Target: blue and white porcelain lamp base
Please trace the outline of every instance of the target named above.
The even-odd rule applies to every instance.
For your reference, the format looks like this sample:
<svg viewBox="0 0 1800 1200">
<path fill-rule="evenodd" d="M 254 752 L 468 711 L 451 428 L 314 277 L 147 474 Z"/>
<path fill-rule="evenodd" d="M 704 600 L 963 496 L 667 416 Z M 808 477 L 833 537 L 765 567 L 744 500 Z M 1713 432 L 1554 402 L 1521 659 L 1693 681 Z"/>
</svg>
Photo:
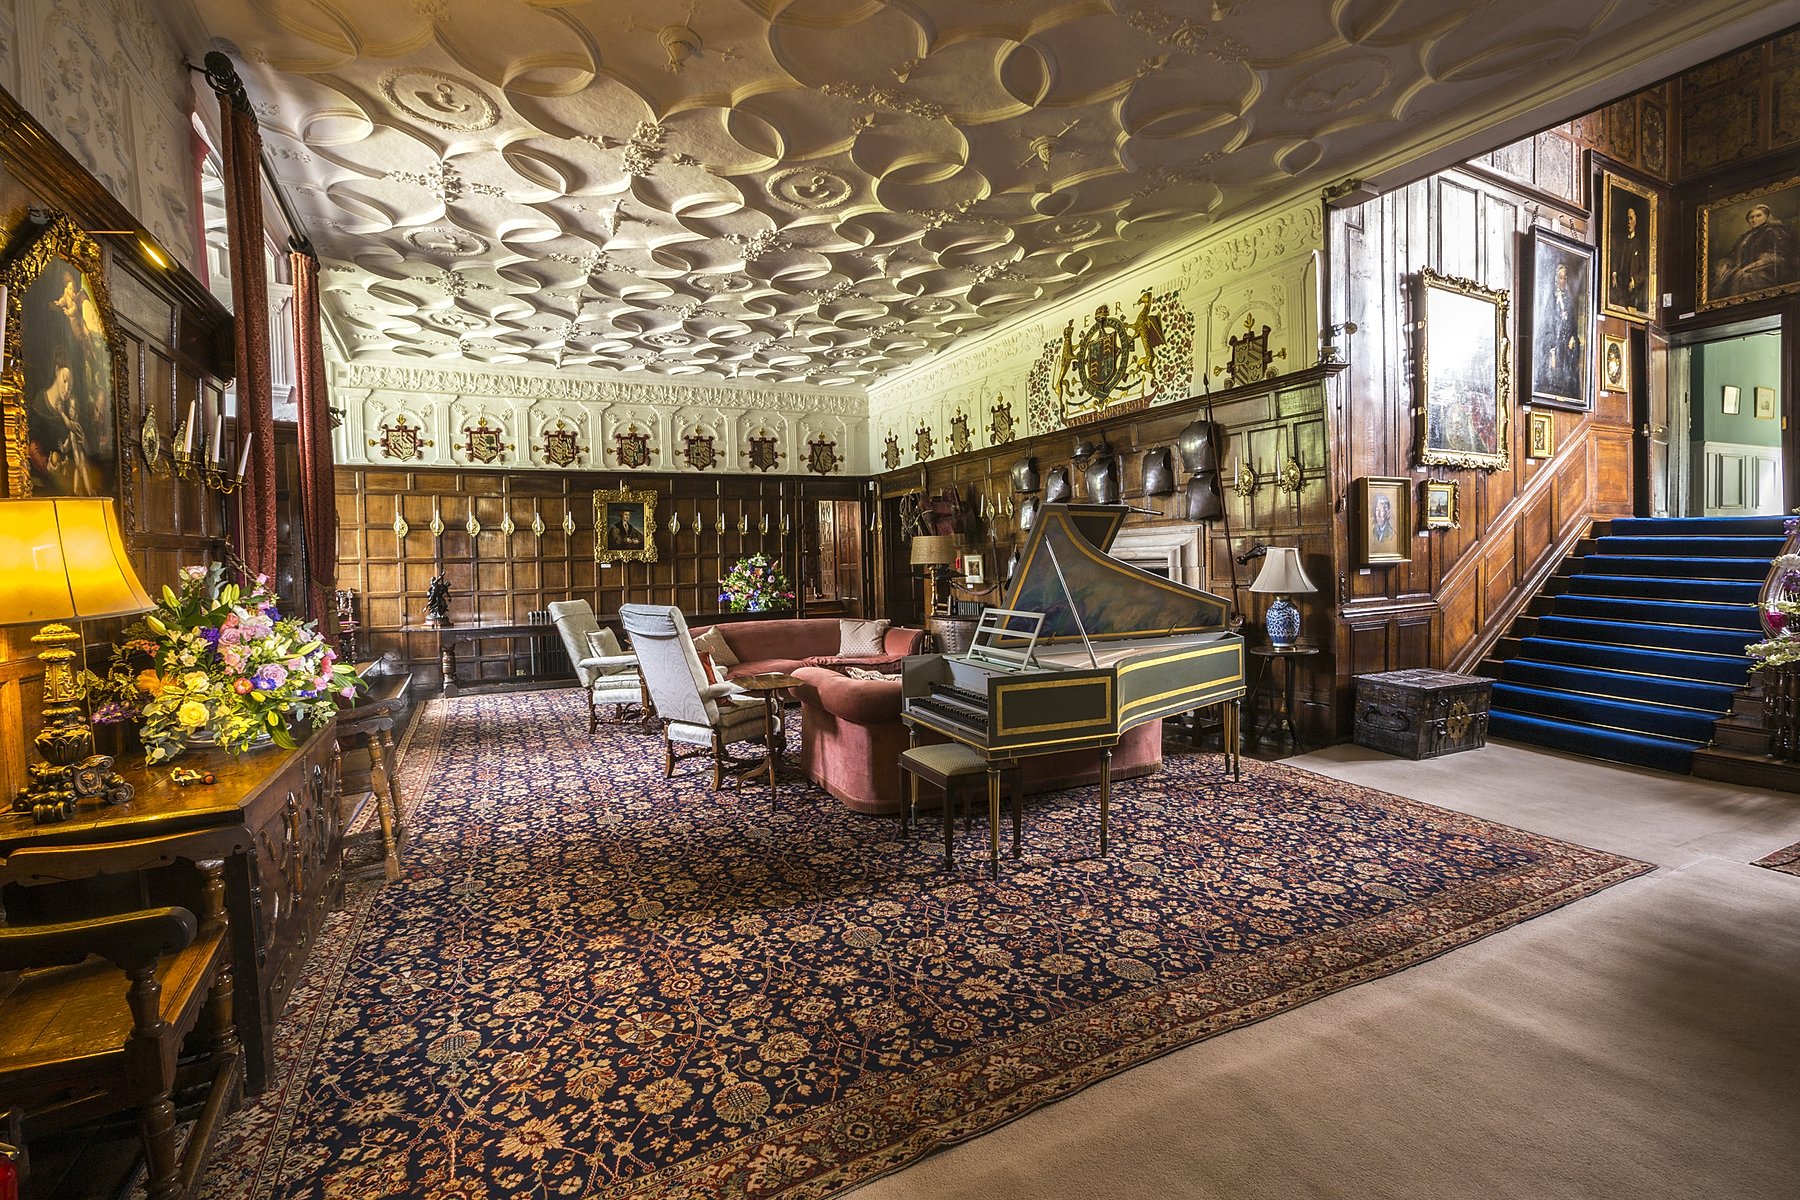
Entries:
<svg viewBox="0 0 1800 1200">
<path fill-rule="evenodd" d="M 1300 615 L 1298 609 L 1284 595 L 1277 595 L 1271 603 L 1266 613 L 1265 624 L 1270 646 L 1277 649 L 1291 649 L 1295 644 L 1300 628 Z"/>
</svg>

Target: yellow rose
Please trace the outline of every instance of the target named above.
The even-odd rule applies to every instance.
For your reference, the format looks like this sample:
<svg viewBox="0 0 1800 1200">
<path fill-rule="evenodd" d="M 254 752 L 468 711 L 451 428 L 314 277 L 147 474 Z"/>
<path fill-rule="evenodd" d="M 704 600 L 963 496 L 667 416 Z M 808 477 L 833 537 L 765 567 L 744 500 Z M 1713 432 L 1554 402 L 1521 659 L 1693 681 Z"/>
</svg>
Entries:
<svg viewBox="0 0 1800 1200">
<path fill-rule="evenodd" d="M 205 691 L 209 684 L 209 678 L 204 671 L 194 671 L 188 673 L 182 680 L 184 687 L 190 691 Z"/>
<path fill-rule="evenodd" d="M 145 669 L 138 674 L 135 682 L 138 690 L 153 697 L 159 695 L 165 687 L 164 680 L 152 669 Z"/>
<path fill-rule="evenodd" d="M 181 704 L 176 714 L 178 721 L 185 727 L 189 729 L 197 729 L 205 725 L 208 719 L 208 711 L 206 705 L 197 701 L 190 700 Z"/>
</svg>

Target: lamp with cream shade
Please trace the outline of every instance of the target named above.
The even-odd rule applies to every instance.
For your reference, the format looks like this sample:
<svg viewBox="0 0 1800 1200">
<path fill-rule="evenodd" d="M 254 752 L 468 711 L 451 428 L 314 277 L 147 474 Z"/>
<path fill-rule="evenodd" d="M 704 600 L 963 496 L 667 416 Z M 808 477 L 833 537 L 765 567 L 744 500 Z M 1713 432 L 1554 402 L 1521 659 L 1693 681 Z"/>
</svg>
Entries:
<svg viewBox="0 0 1800 1200">
<path fill-rule="evenodd" d="M 922 566 L 926 568 L 926 616 L 935 613 L 938 574 L 941 569 L 954 562 L 959 553 L 959 539 L 953 535 L 919 534 L 911 538 L 910 555 L 910 564 L 916 567 Z"/>
<path fill-rule="evenodd" d="M 1265 623 L 1270 645 L 1278 649 L 1287 649 L 1293 646 L 1300 630 L 1300 613 L 1287 597 L 1316 592 L 1317 588 L 1304 571 L 1297 547 L 1268 547 L 1261 570 L 1249 590 L 1254 593 L 1275 594 L 1267 611 Z"/>
<path fill-rule="evenodd" d="M 0 500 L 0 565 L 8 584 L 0 593 L 0 625 L 43 624 L 32 640 L 45 648 L 37 655 L 43 666 L 43 725 L 34 742 L 44 761 L 29 766 L 30 782 L 13 803 L 14 812 L 31 813 L 39 823 L 66 819 L 73 814 L 78 800 L 99 798 L 113 804 L 129 801 L 133 789 L 111 770 L 113 758 L 93 753 L 94 739 L 73 667 L 82 637 L 65 623 L 135 615 L 154 606 L 127 557 L 113 501 L 109 497 Z"/>
</svg>

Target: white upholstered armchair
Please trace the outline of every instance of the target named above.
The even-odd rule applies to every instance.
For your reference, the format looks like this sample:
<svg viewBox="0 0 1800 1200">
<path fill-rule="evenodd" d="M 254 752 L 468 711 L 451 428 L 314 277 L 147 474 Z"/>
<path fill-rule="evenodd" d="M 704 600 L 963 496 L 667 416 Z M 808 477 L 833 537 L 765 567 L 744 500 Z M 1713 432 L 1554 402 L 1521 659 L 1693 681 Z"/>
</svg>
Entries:
<svg viewBox="0 0 1800 1200">
<path fill-rule="evenodd" d="M 611 630 L 600 625 L 587 600 L 572 600 L 548 604 L 548 610 L 577 675 L 579 684 L 587 693 L 591 734 L 597 730 L 599 705 L 613 704 L 615 719 L 623 719 L 629 707 L 642 704 L 644 693 L 636 656 L 623 650 Z"/>
<path fill-rule="evenodd" d="M 754 761 L 731 758 L 726 747 L 739 742 L 767 742 L 767 707 L 761 699 L 745 696 L 729 682 L 709 683 L 680 609 L 667 606 L 627 604 L 620 607 L 621 622 L 634 647 L 650 699 L 663 725 L 665 740 L 665 776 L 672 775 L 678 757 L 674 748 L 676 742 L 710 748 L 713 760 L 713 789 L 719 790 L 727 773 L 742 776 L 768 771 L 773 787 L 772 750 Z M 776 721 L 776 736 L 780 737 L 780 722 Z"/>
</svg>

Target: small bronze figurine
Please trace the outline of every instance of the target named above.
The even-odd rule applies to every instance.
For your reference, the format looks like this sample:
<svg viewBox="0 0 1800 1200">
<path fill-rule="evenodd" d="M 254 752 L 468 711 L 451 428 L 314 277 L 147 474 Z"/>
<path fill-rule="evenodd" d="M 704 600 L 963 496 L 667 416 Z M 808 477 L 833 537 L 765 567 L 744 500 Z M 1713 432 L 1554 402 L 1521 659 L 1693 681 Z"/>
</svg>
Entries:
<svg viewBox="0 0 1800 1200">
<path fill-rule="evenodd" d="M 449 587 L 447 576 L 443 574 L 437 574 L 432 577 L 426 589 L 426 620 L 428 625 L 442 627 L 451 625 L 449 617 Z"/>
</svg>

